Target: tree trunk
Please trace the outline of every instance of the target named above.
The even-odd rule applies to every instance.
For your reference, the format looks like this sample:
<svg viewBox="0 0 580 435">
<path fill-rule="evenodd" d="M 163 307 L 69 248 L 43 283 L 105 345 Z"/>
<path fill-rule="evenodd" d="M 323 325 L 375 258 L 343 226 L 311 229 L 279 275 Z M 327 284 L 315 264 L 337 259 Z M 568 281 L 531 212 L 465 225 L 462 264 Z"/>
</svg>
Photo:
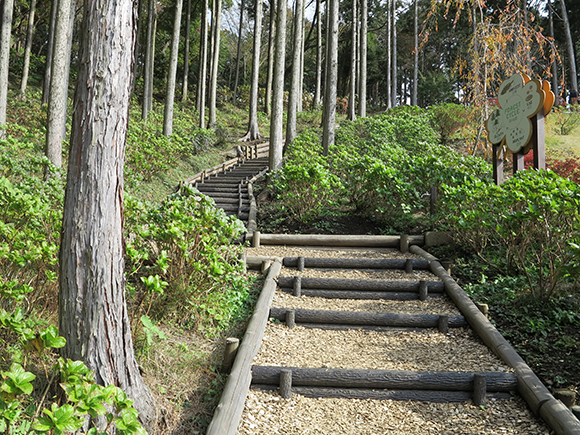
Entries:
<svg viewBox="0 0 580 435">
<path fill-rule="evenodd" d="M 212 12 L 212 28 L 213 34 L 212 41 L 213 39 L 212 50 L 212 60 L 209 103 L 209 127 L 211 128 L 215 127 L 217 116 L 216 102 L 217 98 L 217 80 L 219 65 L 220 41 L 221 13 L 222 0 L 214 0 L 214 9 Z"/>
<path fill-rule="evenodd" d="M 233 94 L 233 103 L 236 104 L 237 98 L 237 94 L 239 75 L 240 62 L 241 44 L 242 40 L 243 20 L 244 14 L 245 0 L 241 0 L 240 11 L 240 15 L 238 37 L 235 73 L 234 91 Z"/>
<path fill-rule="evenodd" d="M 46 157 L 58 168 L 62 167 L 62 143 L 65 139 L 66 133 L 66 124 L 69 76 L 73 28 L 76 3 L 71 0 L 59 0 L 56 21 L 53 55 L 51 65 L 51 79 L 49 93 L 46 140 Z"/>
<path fill-rule="evenodd" d="M 51 11 L 49 29 L 47 52 L 45 65 L 45 73 L 43 85 L 42 101 L 42 105 L 48 104 L 49 97 L 49 93 L 51 77 L 51 73 L 53 53 L 54 43 L 54 37 L 56 25 L 56 18 L 58 7 L 58 0 L 52 0 L 51 5 Z"/>
<path fill-rule="evenodd" d="M 302 50 L 302 42 L 304 26 L 304 0 L 296 0 L 295 25 L 295 31 L 293 45 L 293 51 L 291 75 L 291 83 L 289 92 L 287 112 L 287 121 L 285 147 L 289 146 L 296 136 L 296 125 L 298 105 L 298 101 L 301 97 L 300 92 L 300 81 L 301 67 L 300 53 Z"/>
<path fill-rule="evenodd" d="M 273 171 L 277 170 L 281 167 L 284 141 L 283 134 L 283 110 L 284 88 L 285 56 L 287 4 L 286 0 L 278 0 L 277 9 L 275 48 L 273 79 L 272 114 L 271 117 L 269 159 L 269 169 Z"/>
<path fill-rule="evenodd" d="M 275 23 L 276 13 L 276 0 L 270 0 L 269 34 L 268 47 L 268 60 L 267 81 L 265 93 L 265 112 L 270 118 L 271 114 L 272 95 L 274 60 L 274 51 L 275 31 L 276 27 Z"/>
<path fill-rule="evenodd" d="M 196 106 L 199 114 L 199 124 L 200 128 L 205 128 L 205 108 L 207 65 L 208 34 L 207 19 L 209 7 L 208 0 L 202 0 L 201 28 L 200 43 L 200 52 L 199 71 Z"/>
<path fill-rule="evenodd" d="M 163 131 L 164 136 L 171 136 L 172 130 L 174 107 L 176 80 L 180 38 L 181 18 L 183 7 L 183 0 L 177 0 L 176 5 L 170 55 L 170 61 L 167 81 Z"/>
<path fill-rule="evenodd" d="M 188 97 L 188 87 L 189 65 L 190 37 L 191 19 L 191 0 L 188 0 L 187 4 L 186 23 L 185 36 L 184 59 L 184 70 L 183 77 L 182 96 L 181 100 L 183 102 L 187 101 Z"/>
<path fill-rule="evenodd" d="M 259 131 L 258 118 L 258 102 L 259 80 L 260 55 L 261 43 L 262 19 L 263 0 L 256 0 L 255 7 L 254 34 L 252 61 L 252 71 L 250 95 L 249 108 L 249 116 L 248 131 L 246 135 L 240 140 L 245 141 L 252 141 L 260 138 L 261 136 Z"/>
<path fill-rule="evenodd" d="M 316 11 L 315 15 L 317 32 L 316 55 L 316 75 L 315 90 L 313 102 L 313 106 L 315 109 L 319 107 L 321 103 L 321 88 L 322 66 L 322 27 L 321 20 L 322 16 L 321 11 L 321 0 L 316 0 Z"/>
<path fill-rule="evenodd" d="M 2 21 L 0 32 L 0 139 L 6 139 L 6 132 L 3 127 L 6 125 L 7 119 L 7 105 L 9 62 L 9 57 L 11 42 L 12 19 L 14 3 L 13 0 L 3 0 Z"/>
<path fill-rule="evenodd" d="M 367 81 L 367 44 L 368 22 L 367 24 L 368 16 L 368 7 L 367 0 L 361 0 L 361 20 L 360 43 L 360 59 L 359 98 L 359 117 L 366 117 Z"/>
<path fill-rule="evenodd" d="M 560 93 L 558 89 L 558 69 L 557 60 L 555 56 L 552 63 L 552 89 L 555 95 L 555 103 L 554 101 L 555 106 L 560 106 Z M 553 0 L 549 0 L 548 2 L 549 24 L 550 32 L 550 36 L 554 41 L 553 9 L 552 2 Z"/>
<path fill-rule="evenodd" d="M 34 29 L 34 21 L 36 4 L 36 0 L 31 0 L 30 7 L 28 22 L 26 44 L 24 55 L 24 60 L 22 80 L 21 81 L 20 94 L 24 97 L 26 90 L 29 73 L 30 59 Z"/>
<path fill-rule="evenodd" d="M 337 89 L 338 43 L 339 0 L 329 0 L 328 7 L 329 28 L 327 44 L 327 68 L 325 84 L 325 96 L 323 106 L 324 117 L 323 134 L 323 151 L 324 155 L 328 155 L 331 146 L 334 145 L 335 131 L 336 105 Z"/>
<path fill-rule="evenodd" d="M 356 66 L 357 62 L 357 53 L 358 49 L 357 38 L 358 17 L 357 10 L 357 0 L 353 0 L 352 7 L 352 37 L 350 75 L 349 91 L 348 110 L 348 119 L 352 121 L 356 120 L 356 90 L 357 70 Z"/>
<path fill-rule="evenodd" d="M 387 108 L 392 108 L 392 83 L 391 79 L 392 75 L 392 19 L 392 9 L 391 4 L 395 0 L 387 0 L 387 51 L 386 55 L 387 59 L 386 85 L 387 91 Z"/>
<path fill-rule="evenodd" d="M 391 68 L 392 76 L 392 91 L 391 93 L 392 101 L 391 103 L 392 107 L 397 107 L 397 90 L 398 86 L 397 81 L 397 40 L 396 17 L 396 1 L 392 0 L 392 12 L 391 16 L 392 20 L 392 70 Z"/>
<path fill-rule="evenodd" d="M 149 0 L 147 18 L 147 35 L 144 74 L 144 89 L 142 113 L 142 118 L 146 120 L 150 111 L 152 110 L 153 94 L 154 57 L 155 47 L 155 40 L 157 13 L 155 0 Z"/>
<path fill-rule="evenodd" d="M 418 85 L 418 0 L 414 0 L 414 58 L 413 81 L 413 91 L 411 105 L 417 105 Z"/>
<path fill-rule="evenodd" d="M 564 28 L 566 37 L 568 52 L 571 85 L 570 89 L 574 90 L 578 90 L 577 72 L 574 49 L 574 41 L 573 41 L 566 7 L 565 0 L 560 0 L 562 11 L 562 16 L 564 23 Z"/>
<path fill-rule="evenodd" d="M 84 4 L 83 31 L 73 120 L 60 252 L 59 331 L 67 342 L 60 354 L 65 358 L 84 361 L 95 374 L 96 381 L 102 385 L 115 385 L 123 389 L 133 401 L 141 422 L 149 433 L 155 433 L 156 411 L 151 393 L 143 381 L 135 358 L 125 296 L 123 225 L 123 173 L 130 94 L 134 37 L 133 2 L 97 1 L 86 0 Z"/>
</svg>

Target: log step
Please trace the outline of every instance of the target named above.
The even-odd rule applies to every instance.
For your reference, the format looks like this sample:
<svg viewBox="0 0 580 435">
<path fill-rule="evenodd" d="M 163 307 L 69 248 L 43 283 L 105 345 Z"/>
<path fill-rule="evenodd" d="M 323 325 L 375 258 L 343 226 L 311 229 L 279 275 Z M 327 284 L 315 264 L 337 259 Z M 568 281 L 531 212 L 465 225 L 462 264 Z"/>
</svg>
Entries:
<svg viewBox="0 0 580 435">
<path fill-rule="evenodd" d="M 406 270 L 411 263 L 413 270 L 428 270 L 430 262 L 426 260 L 387 259 L 344 258 L 310 258 L 304 257 L 304 267 L 317 268 L 346 268 L 369 269 L 397 269 Z M 299 257 L 285 257 L 282 264 L 286 267 L 298 267 Z M 265 235 L 261 235 L 261 241 L 264 236 Z"/>
<path fill-rule="evenodd" d="M 385 313 L 341 311 L 311 310 L 299 309 L 295 309 L 295 319 L 296 323 L 330 324 L 351 325 L 354 327 L 361 325 L 415 328 L 440 328 L 441 318 L 447 317 L 448 326 L 456 328 L 466 326 L 466 322 L 464 316 L 443 316 L 428 314 L 419 314 L 415 315 L 411 314 Z M 286 312 L 292 310 L 285 308 L 270 308 L 270 317 L 284 322 L 286 318 Z"/>
<path fill-rule="evenodd" d="M 406 390 L 470 391 L 474 391 L 474 375 L 480 375 L 486 378 L 486 388 L 488 392 L 508 392 L 517 390 L 517 377 L 514 373 L 498 372 L 469 372 L 435 371 L 383 370 L 320 368 L 302 368 L 290 367 L 293 386 L 328 387 L 353 388 L 371 388 Z M 252 366 L 252 383 L 279 385 L 281 366 Z"/>
<path fill-rule="evenodd" d="M 336 279 L 326 278 L 316 278 L 300 277 L 301 287 L 304 289 L 318 289 L 348 291 L 349 290 L 363 291 L 398 292 L 408 292 L 415 293 L 419 291 L 421 281 L 389 280 Z M 427 287 L 429 293 L 444 293 L 444 283 L 441 281 L 423 281 Z M 296 277 L 278 277 L 278 284 L 280 288 L 290 288 L 294 286 Z"/>
<path fill-rule="evenodd" d="M 328 299 L 349 299 L 372 300 L 383 300 L 406 301 L 421 299 L 418 292 L 403 292 L 389 291 L 385 292 L 377 291 L 334 290 L 314 289 L 309 289 L 301 288 L 301 296 L 312 297 L 316 297 Z M 431 297 L 442 297 L 443 293 L 437 293 L 431 292 L 426 296 Z M 288 293 L 293 293 L 293 288 L 281 288 L 281 291 Z"/>
</svg>

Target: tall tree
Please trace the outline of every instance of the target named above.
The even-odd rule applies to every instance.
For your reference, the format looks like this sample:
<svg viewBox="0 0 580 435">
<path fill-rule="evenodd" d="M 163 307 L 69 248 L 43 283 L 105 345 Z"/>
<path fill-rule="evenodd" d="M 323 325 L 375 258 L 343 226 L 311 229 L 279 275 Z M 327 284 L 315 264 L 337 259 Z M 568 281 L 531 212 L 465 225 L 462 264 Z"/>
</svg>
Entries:
<svg viewBox="0 0 580 435">
<path fill-rule="evenodd" d="M 322 142 L 324 155 L 328 155 L 331 146 L 334 145 L 336 116 L 337 79 L 338 73 L 338 36 L 339 28 L 338 24 L 339 18 L 339 0 L 328 0 L 328 6 L 327 10 L 328 20 L 328 33 L 326 55 L 326 64 L 325 95 L 323 105 L 324 120 L 323 129 L 323 138 Z"/>
<path fill-rule="evenodd" d="M 2 22 L 0 32 L 0 138 L 6 138 L 6 132 L 4 128 L 7 121 L 7 104 L 8 84 L 9 62 L 9 56 L 11 44 L 12 19 L 14 2 L 11 0 L 4 0 L 2 11 Z"/>
<path fill-rule="evenodd" d="M 49 27 L 47 46 L 47 51 L 45 64 L 45 72 L 43 85 L 42 100 L 42 105 L 48 104 L 51 75 L 53 53 L 54 43 L 54 37 L 56 25 L 56 20 L 58 8 L 58 0 L 53 0 L 51 3 L 51 7 Z"/>
<path fill-rule="evenodd" d="M 174 106 L 176 83 L 178 57 L 179 51 L 180 34 L 182 10 L 183 10 L 183 0 L 177 0 L 175 10 L 174 23 L 171 44 L 170 59 L 167 82 L 166 89 L 166 97 L 164 115 L 163 134 L 169 137 L 172 133 Z"/>
<path fill-rule="evenodd" d="M 237 100 L 237 93 L 239 76 L 241 47 L 243 30 L 244 16 L 245 0 L 241 0 L 239 20 L 238 38 L 237 45 L 236 63 L 235 70 L 235 79 L 234 86 L 233 99 L 234 105 Z"/>
<path fill-rule="evenodd" d="M 358 34 L 358 23 L 357 0 L 353 0 L 352 7 L 352 39 L 351 48 L 350 71 L 349 88 L 348 111 L 347 115 L 349 120 L 355 121 L 356 117 L 356 97 L 357 65 L 357 56 L 358 46 L 357 42 Z"/>
<path fill-rule="evenodd" d="M 130 95 L 134 37 L 133 2 L 109 0 L 84 0 L 83 31 L 73 119 L 60 252 L 59 332 L 67 341 L 61 352 L 62 357 L 83 361 L 95 374 L 96 381 L 102 385 L 115 385 L 123 389 L 133 400 L 143 426 L 151 433 L 155 432 L 156 411 L 151 393 L 144 382 L 134 355 L 130 324 L 125 297 L 125 277 L 123 235 L 123 174 Z"/>
<path fill-rule="evenodd" d="M 321 0 L 316 0 L 316 9 L 315 13 L 316 27 L 317 31 L 316 32 L 316 67 L 315 90 L 314 96 L 313 103 L 314 108 L 318 108 L 321 103 L 321 89 L 322 67 L 322 24 L 321 20 L 322 16 L 321 11 Z"/>
<path fill-rule="evenodd" d="M 207 63 L 208 41 L 208 31 L 207 20 L 209 8 L 208 0 L 202 0 L 200 39 L 200 52 L 199 71 L 196 106 L 199 114 L 199 124 L 200 128 L 205 128 L 205 112 L 206 90 Z"/>
<path fill-rule="evenodd" d="M 188 0 L 187 3 L 186 20 L 185 35 L 184 60 L 184 71 L 183 75 L 182 96 L 182 102 L 187 101 L 188 97 L 189 64 L 190 39 L 191 27 L 191 0 Z"/>
<path fill-rule="evenodd" d="M 267 78 L 265 94 L 265 111 L 268 116 L 271 116 L 272 94 L 273 81 L 275 38 L 275 33 L 276 26 L 275 22 L 276 18 L 276 0 L 270 0 L 269 26 L 268 41 L 268 57 Z"/>
<path fill-rule="evenodd" d="M 555 100 L 554 104 L 557 106 L 560 105 L 560 92 L 558 92 L 558 65 L 557 60 L 555 57 L 552 62 L 552 89 L 555 94 Z M 550 36 L 553 41 L 554 39 L 554 29 L 553 16 L 554 12 L 553 9 L 552 0 L 548 0 L 549 27 L 550 31 Z"/>
<path fill-rule="evenodd" d="M 571 89 L 575 89 L 578 90 L 578 84 L 576 62 L 575 58 L 574 43 L 571 32 L 570 27 L 570 23 L 566 7 L 565 0 L 560 0 L 561 7 L 562 11 L 562 16 L 567 45 L 570 76 L 570 81 Z"/>
<path fill-rule="evenodd" d="M 153 98 L 154 61 L 156 28 L 157 18 L 157 9 L 155 0 L 149 0 L 147 16 L 147 28 L 146 47 L 144 71 L 144 90 L 142 112 L 142 117 L 144 120 L 148 118 L 148 113 L 152 110 Z"/>
<path fill-rule="evenodd" d="M 414 38 L 413 77 L 413 90 L 411 104 L 413 105 L 417 105 L 418 85 L 418 71 L 419 67 L 418 54 L 419 50 L 418 41 L 418 0 L 414 0 Z"/>
<path fill-rule="evenodd" d="M 239 140 L 246 141 L 250 141 L 258 139 L 261 137 L 259 130 L 258 119 L 258 102 L 259 80 L 260 55 L 261 47 L 262 16 L 263 0 L 256 0 L 255 5 L 254 34 L 252 61 L 252 70 L 250 94 L 248 131 L 246 135 Z"/>
<path fill-rule="evenodd" d="M 291 82 L 288 99 L 287 118 L 286 135 L 285 146 L 289 146 L 296 136 L 296 125 L 298 106 L 298 101 L 303 97 L 300 95 L 301 53 L 303 44 L 304 24 L 304 0 L 296 0 L 295 7 L 295 21 L 294 19 L 295 31 L 293 45 L 293 50 L 291 74 Z"/>
<path fill-rule="evenodd" d="M 391 74 L 392 68 L 392 9 L 391 5 L 395 0 L 387 0 L 387 51 L 386 55 L 387 59 L 386 84 L 387 96 L 386 94 L 387 104 L 387 108 L 393 107 L 392 102 L 392 72 Z"/>
<path fill-rule="evenodd" d="M 74 20 L 76 2 L 72 0 L 59 0 L 56 20 L 53 53 L 51 64 L 51 78 L 49 92 L 46 139 L 46 157 L 57 167 L 62 167 L 62 145 L 66 135 L 66 122 L 70 63 Z"/>
<path fill-rule="evenodd" d="M 219 64 L 221 21 L 221 14 L 222 0 L 213 0 L 212 21 L 212 55 L 211 72 L 209 94 L 209 127 L 212 128 L 215 126 L 217 117 L 216 103 L 217 97 L 217 81 Z"/>
<path fill-rule="evenodd" d="M 392 87 L 391 96 L 392 100 L 391 103 L 391 107 L 397 107 L 397 42 L 397 29 L 396 22 L 397 24 L 396 7 L 396 1 L 392 0 L 392 10 L 391 17 L 392 21 L 391 25 L 392 35 L 392 61 L 391 76 L 392 74 L 391 83 Z"/>
<path fill-rule="evenodd" d="M 20 94 L 24 96 L 26 91 L 29 73 L 31 51 L 32 47 L 32 43 L 34 32 L 34 23 L 36 4 L 36 0 L 31 0 L 29 13 L 28 20 L 27 32 L 26 45 L 24 55 L 24 60 L 23 71 L 20 90 Z"/>
<path fill-rule="evenodd" d="M 282 163 L 283 148 L 284 144 L 283 131 L 284 74 L 285 68 L 286 21 L 287 13 L 287 4 L 286 0 L 278 0 L 277 5 L 276 29 L 273 81 L 272 110 L 270 128 L 269 163 L 269 169 L 274 172 L 281 167 Z"/>
<path fill-rule="evenodd" d="M 368 17 L 368 5 L 367 0 L 361 0 L 361 13 L 360 11 L 361 19 L 360 44 L 360 68 L 359 91 L 359 117 L 366 117 L 367 80 L 367 51 Z"/>
</svg>

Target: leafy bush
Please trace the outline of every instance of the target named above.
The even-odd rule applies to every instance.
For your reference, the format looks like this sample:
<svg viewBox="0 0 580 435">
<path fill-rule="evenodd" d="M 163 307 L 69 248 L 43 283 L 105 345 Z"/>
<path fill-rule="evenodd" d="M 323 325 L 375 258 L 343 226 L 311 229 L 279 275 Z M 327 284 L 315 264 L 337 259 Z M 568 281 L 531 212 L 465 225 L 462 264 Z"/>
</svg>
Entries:
<svg viewBox="0 0 580 435">
<path fill-rule="evenodd" d="M 572 259 L 569 242 L 576 239 L 580 227 L 578 217 L 580 202 L 580 190 L 576 184 L 557 175 L 551 171 L 526 170 L 519 172 L 500 186 L 473 178 L 462 185 L 444 186 L 445 194 L 442 200 L 442 213 L 455 237 L 460 243 L 470 247 L 480 256 L 505 273 L 516 272 L 525 275 L 532 294 L 538 299 L 547 300 L 554 294 L 560 281 L 572 279 L 569 272 Z"/>
<path fill-rule="evenodd" d="M 128 198 L 126 204 L 127 253 L 128 257 L 127 271 L 133 298 L 136 305 L 133 315 L 154 313 L 158 318 L 171 315 L 202 328 L 224 327 L 228 323 L 244 303 L 249 291 L 243 276 L 244 268 L 240 261 L 241 247 L 232 243 L 244 232 L 243 224 L 235 218 L 226 216 L 222 209 L 216 209 L 212 199 L 189 187 L 183 187 L 181 191 L 171 196 L 161 206 L 154 206 L 140 202 L 133 198 Z"/>
<path fill-rule="evenodd" d="M 552 109 L 553 113 L 549 121 L 555 126 L 554 131 L 560 135 L 567 135 L 569 134 L 580 125 L 580 105 L 576 104 L 566 106 L 556 106 Z"/>
<path fill-rule="evenodd" d="M 467 107 L 462 105 L 451 103 L 445 103 L 432 106 L 429 111 L 432 115 L 432 124 L 434 129 L 438 132 L 443 143 L 447 143 L 453 134 L 467 123 L 470 109 Z"/>
<path fill-rule="evenodd" d="M 336 203 L 341 185 L 339 178 L 331 171 L 328 158 L 323 156 L 320 140 L 314 131 L 306 131 L 296 138 L 289 147 L 284 167 L 272 176 L 273 184 L 277 192 L 277 198 L 289 215 L 305 220 L 322 213 Z"/>
</svg>

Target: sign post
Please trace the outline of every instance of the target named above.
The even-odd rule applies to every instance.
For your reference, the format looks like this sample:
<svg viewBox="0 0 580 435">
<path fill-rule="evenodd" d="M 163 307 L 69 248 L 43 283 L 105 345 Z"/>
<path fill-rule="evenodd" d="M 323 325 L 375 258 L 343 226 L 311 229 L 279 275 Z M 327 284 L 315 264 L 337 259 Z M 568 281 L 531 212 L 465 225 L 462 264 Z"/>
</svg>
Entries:
<svg viewBox="0 0 580 435">
<path fill-rule="evenodd" d="M 548 81 L 533 80 L 524 75 L 515 74 L 500 85 L 498 97 L 499 107 L 493 111 L 486 123 L 489 141 L 493 147 L 493 160 L 494 180 L 499 186 L 503 181 L 503 153 L 509 149 L 513 154 L 513 167 L 514 173 L 524 169 L 524 157 L 532 148 L 534 152 L 534 169 L 545 169 L 545 145 L 544 118 L 552 108 L 555 98 Z"/>
</svg>

